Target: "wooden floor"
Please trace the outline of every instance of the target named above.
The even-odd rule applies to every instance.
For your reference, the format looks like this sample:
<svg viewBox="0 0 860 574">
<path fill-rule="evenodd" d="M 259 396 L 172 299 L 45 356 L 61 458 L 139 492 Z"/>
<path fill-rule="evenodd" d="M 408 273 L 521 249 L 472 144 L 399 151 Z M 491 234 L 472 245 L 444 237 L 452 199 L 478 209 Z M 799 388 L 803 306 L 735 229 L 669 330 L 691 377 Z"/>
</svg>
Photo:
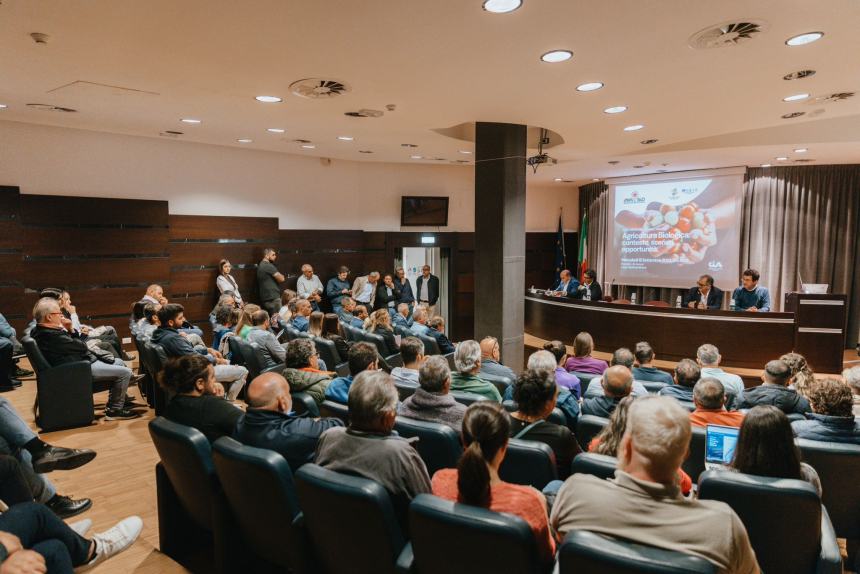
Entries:
<svg viewBox="0 0 860 574">
<path fill-rule="evenodd" d="M 96 574 L 133 573 L 146 574 L 188 572 L 158 550 L 158 527 L 154 467 L 158 459 L 147 430 L 148 421 L 155 415 L 151 409 L 143 418 L 127 421 L 104 421 L 100 419 L 90 427 L 40 434 L 42 439 L 52 444 L 73 448 L 91 448 L 97 451 L 97 457 L 84 467 L 70 471 L 55 471 L 47 475 L 56 486 L 60 494 L 91 498 L 94 506 L 88 511 L 68 521 L 86 518 L 94 520 L 90 534 L 110 528 L 116 521 L 130 515 L 138 515 L 143 519 L 144 528 L 140 538 L 130 549 L 91 571 Z M 32 405 L 35 397 L 35 377 L 23 378 L 23 387 L 3 394 L 35 431 Z M 102 406 L 107 397 L 107 391 L 94 396 L 96 403 Z M 130 394 L 139 398 L 138 390 L 134 387 Z"/>
</svg>

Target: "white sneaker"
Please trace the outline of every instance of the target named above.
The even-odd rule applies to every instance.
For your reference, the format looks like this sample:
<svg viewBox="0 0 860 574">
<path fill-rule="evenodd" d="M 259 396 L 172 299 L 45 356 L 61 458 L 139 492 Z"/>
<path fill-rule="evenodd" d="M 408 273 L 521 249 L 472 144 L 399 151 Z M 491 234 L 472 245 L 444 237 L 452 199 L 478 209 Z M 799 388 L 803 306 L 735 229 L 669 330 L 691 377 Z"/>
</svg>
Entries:
<svg viewBox="0 0 860 574">
<path fill-rule="evenodd" d="M 90 529 L 92 526 L 92 520 L 88 518 L 67 525 L 79 535 L 83 537 Z"/>
<path fill-rule="evenodd" d="M 132 516 L 124 519 L 107 531 L 95 534 L 93 538 L 96 545 L 96 555 L 92 560 L 76 569 L 77 573 L 87 570 L 125 550 L 131 546 L 139 536 L 144 525 L 140 517 Z"/>
</svg>

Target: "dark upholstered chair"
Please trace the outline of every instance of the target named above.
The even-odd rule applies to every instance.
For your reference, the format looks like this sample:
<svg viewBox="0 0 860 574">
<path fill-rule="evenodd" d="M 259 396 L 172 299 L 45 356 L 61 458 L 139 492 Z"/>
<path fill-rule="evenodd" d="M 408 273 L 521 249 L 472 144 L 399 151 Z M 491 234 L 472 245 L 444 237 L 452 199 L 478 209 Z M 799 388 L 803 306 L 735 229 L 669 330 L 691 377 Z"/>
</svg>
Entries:
<svg viewBox="0 0 860 574">
<path fill-rule="evenodd" d="M 167 361 L 167 357 L 164 350 L 161 346 L 146 342 L 143 346 L 143 357 L 146 362 L 148 371 L 158 373 L 162 371 Z M 172 397 L 171 393 L 166 390 L 157 384 L 153 389 L 155 414 L 159 416 L 163 415 L 167 405 Z"/>
<path fill-rule="evenodd" d="M 715 470 L 703 472 L 699 478 L 698 497 L 702 499 L 718 500 L 726 503 L 735 511 L 745 526 L 762 572 L 778 572 L 782 574 L 841 574 L 842 569 L 840 552 L 832 526 L 813 486 L 802 480 L 770 478 Z"/>
<path fill-rule="evenodd" d="M 404 365 L 403 359 L 401 353 L 397 353 L 384 358 L 387 364 L 392 368 L 399 367 L 403 367 Z"/>
<path fill-rule="evenodd" d="M 484 380 L 491 383 L 496 387 L 500 394 L 500 395 L 504 396 L 506 391 L 514 382 L 510 378 L 506 377 L 491 375 L 481 372 L 483 373 L 479 373 L 479 377 Z"/>
<path fill-rule="evenodd" d="M 574 375 L 580 380 L 581 392 L 581 396 L 584 397 L 589 385 L 590 385 L 593 380 L 601 378 L 601 375 L 590 373 L 583 373 L 574 371 L 570 373 Z"/>
<path fill-rule="evenodd" d="M 475 402 L 488 399 L 482 395 L 472 393 L 457 391 L 450 391 L 451 396 L 458 402 L 467 406 L 467 407 Z"/>
<path fill-rule="evenodd" d="M 231 364 L 243 366 L 247 367 L 244 354 L 241 348 L 241 344 L 243 341 L 237 336 L 227 338 L 228 345 L 230 350 L 230 360 Z"/>
<path fill-rule="evenodd" d="M 394 430 L 401 436 L 406 438 L 419 437 L 419 441 L 414 446 L 427 467 L 428 472 L 431 477 L 437 470 L 444 468 L 456 468 L 458 460 L 462 452 L 459 434 L 450 427 L 443 424 L 417 420 L 399 416 L 395 420 Z"/>
<path fill-rule="evenodd" d="M 290 392 L 293 403 L 293 410 L 298 414 L 308 413 L 311 417 L 319 417 L 320 415 L 319 408 L 314 399 L 307 392 Z"/>
<path fill-rule="evenodd" d="M 860 544 L 860 488 L 858 488 L 858 477 L 860 477 L 860 445 L 856 445 L 796 439 L 796 443 L 800 449 L 803 461 L 815 468 L 822 483 L 823 503 L 828 512 L 838 537 L 853 541 L 852 547 Z"/>
<path fill-rule="evenodd" d="M 360 341 L 361 339 L 358 335 L 362 330 L 344 323 L 341 323 L 346 339 L 350 341 Z"/>
<path fill-rule="evenodd" d="M 682 468 L 691 478 L 694 484 L 697 482 L 700 475 L 705 469 L 705 449 L 706 427 L 692 426 L 692 432 L 688 458 L 682 463 Z"/>
<path fill-rule="evenodd" d="M 549 422 L 563 426 L 567 426 L 567 422 L 563 412 L 557 407 L 555 407 L 546 420 Z M 518 409 L 518 405 L 513 400 L 508 400 L 501 403 L 507 412 L 514 412 Z"/>
<path fill-rule="evenodd" d="M 503 481 L 525 485 L 530 485 L 541 491 L 550 481 L 558 478 L 555 455 L 547 444 L 535 441 L 515 439 L 509 441 L 506 455 L 499 470 L 499 476 Z"/>
<path fill-rule="evenodd" d="M 605 426 L 609 424 L 609 419 L 592 415 L 581 415 L 578 419 L 575 434 L 579 443 L 583 449 L 587 449 L 591 441 Z"/>
<path fill-rule="evenodd" d="M 299 513 L 298 499 L 289 465 L 281 455 L 273 451 L 246 446 L 228 437 L 222 437 L 213 444 L 213 458 L 218 477 L 228 504 L 240 532 L 241 543 L 232 538 L 230 545 L 232 550 L 245 550 L 246 554 L 241 557 L 245 571 L 288 570 L 291 566 L 291 552 L 284 552 L 284 547 L 292 548 L 292 522 Z"/>
<path fill-rule="evenodd" d="M 559 549 L 559 574 L 599 573 L 604 574 L 716 574 L 718 571 L 716 566 L 703 558 L 618 539 L 583 530 L 575 530 L 568 533 Z"/>
<path fill-rule="evenodd" d="M 418 338 L 424 343 L 425 351 L 425 355 L 438 355 L 442 354 L 440 349 L 436 341 L 432 336 L 424 335 L 418 335 Z"/>
<path fill-rule="evenodd" d="M 541 563 L 534 535 L 529 526 L 522 518 L 509 514 L 501 514 L 482 508 L 457 503 L 426 494 L 421 494 L 410 504 L 409 517 L 411 539 L 412 571 L 421 573 L 472 574 L 479 572 L 513 573 L 532 574 L 547 571 L 546 565 Z"/>
<path fill-rule="evenodd" d="M 393 328 L 396 335 L 400 335 L 401 337 L 416 336 L 409 329 L 401 325 L 394 325 Z"/>
<path fill-rule="evenodd" d="M 339 377 L 345 377 L 350 374 L 349 367 L 349 363 L 345 362 L 335 366 L 333 369 Z"/>
<path fill-rule="evenodd" d="M 349 418 L 348 407 L 347 405 L 328 400 L 324 400 L 319 406 L 319 414 L 323 417 L 332 417 L 341 419 L 345 425 L 349 425 Z"/>
<path fill-rule="evenodd" d="M 389 355 L 387 347 L 382 336 L 366 331 L 359 331 L 360 340 L 367 342 L 375 346 L 379 355 L 385 357 Z"/>
<path fill-rule="evenodd" d="M 334 370 L 336 366 L 344 362 L 346 358 L 341 358 L 333 341 L 320 337 L 314 337 L 313 339 L 317 352 L 326 365 L 330 370 Z"/>
<path fill-rule="evenodd" d="M 158 417 L 149 422 L 149 432 L 161 460 L 156 466 L 156 481 L 160 550 L 192 571 L 227 571 L 230 523 L 226 505 L 215 473 L 209 441 L 196 429 Z"/>
<path fill-rule="evenodd" d="M 419 386 L 418 384 L 404 382 L 395 380 L 395 387 L 397 388 L 400 402 L 405 401 L 408 397 L 412 395 Z"/>
<path fill-rule="evenodd" d="M 36 408 L 36 422 L 44 432 L 60 429 L 88 426 L 92 423 L 94 416 L 93 393 L 93 379 L 89 361 L 79 361 L 55 366 L 51 366 L 43 356 L 35 340 L 27 335 L 20 340 L 36 376 L 37 385 Z"/>
<path fill-rule="evenodd" d="M 293 524 L 311 542 L 302 548 L 307 563 L 315 564 L 314 571 L 330 574 L 385 574 L 395 572 L 395 564 L 406 542 L 398 522 L 390 496 L 380 484 L 364 478 L 334 472 L 312 464 L 305 464 L 296 472 L 295 479 L 302 511 Z"/>
<path fill-rule="evenodd" d="M 650 381 L 637 381 L 645 387 L 649 394 L 657 394 L 660 390 L 669 385 L 667 383 Z"/>
<path fill-rule="evenodd" d="M 574 459 L 571 466 L 571 474 L 590 474 L 602 479 L 606 479 L 613 478 L 619 460 L 615 457 L 594 453 L 580 453 Z"/>
</svg>

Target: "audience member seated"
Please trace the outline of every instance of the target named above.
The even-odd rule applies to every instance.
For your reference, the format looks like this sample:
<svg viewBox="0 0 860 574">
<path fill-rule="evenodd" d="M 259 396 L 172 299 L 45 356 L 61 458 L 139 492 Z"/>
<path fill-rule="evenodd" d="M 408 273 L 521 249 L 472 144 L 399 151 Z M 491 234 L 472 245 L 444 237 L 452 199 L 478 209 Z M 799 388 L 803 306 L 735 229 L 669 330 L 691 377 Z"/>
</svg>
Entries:
<svg viewBox="0 0 860 574">
<path fill-rule="evenodd" d="M 135 325 L 142 317 L 143 306 L 149 303 L 157 305 L 162 305 L 168 302 L 166 298 L 163 294 L 163 290 L 161 286 L 156 284 L 148 285 L 145 295 L 138 302 L 133 305 L 130 320 L 130 330 L 134 331 Z"/>
<path fill-rule="evenodd" d="M 279 324 L 284 324 L 289 323 L 294 312 L 294 303 L 297 299 L 297 295 L 296 291 L 290 289 L 286 289 L 281 292 L 280 298 L 281 306 L 278 312 Z"/>
<path fill-rule="evenodd" d="M 788 388 L 791 376 L 790 369 L 786 363 L 780 360 L 771 360 L 766 365 L 762 377 L 763 384 L 743 391 L 737 406 L 740 409 L 747 409 L 760 405 L 774 405 L 787 414 L 796 413 L 802 414 L 812 411 L 808 401 L 793 389 Z"/>
<path fill-rule="evenodd" d="M 424 335 L 431 336 L 429 332 L 429 327 L 426 325 L 429 318 L 425 309 L 417 305 L 413 311 L 413 322 L 410 329 L 415 335 Z"/>
<path fill-rule="evenodd" d="M 573 345 L 574 351 L 574 355 L 568 359 L 565 365 L 565 369 L 570 372 L 572 371 L 589 374 L 594 374 L 601 375 L 608 367 L 607 362 L 590 356 L 594 349 L 594 344 L 593 339 L 589 333 L 585 332 L 581 332 L 575 337 Z"/>
<path fill-rule="evenodd" d="M 481 340 L 480 344 L 481 352 L 481 369 L 480 374 L 484 374 L 492 376 L 508 378 L 512 383 L 516 378 L 516 373 L 509 367 L 500 363 L 500 347 L 498 341 L 495 337 L 488 336 Z"/>
<path fill-rule="evenodd" d="M 69 292 L 65 291 L 61 291 L 60 304 L 64 316 L 72 322 L 72 332 L 78 334 L 89 345 L 93 343 L 97 344 L 102 348 L 107 350 L 116 356 L 126 361 L 134 360 L 135 357 L 128 354 L 123 350 L 121 342 L 116 330 L 113 326 L 105 325 L 97 327 L 81 324 L 75 307 L 71 301 Z"/>
<path fill-rule="evenodd" d="M 720 381 L 711 377 L 703 377 L 695 385 L 693 391 L 693 401 L 696 407 L 694 411 L 690 413 L 690 423 L 695 426 L 705 427 L 710 424 L 736 427 L 740 427 L 744 419 L 744 414 L 738 411 L 728 411 L 725 407 L 727 399 L 724 387 Z"/>
<path fill-rule="evenodd" d="M 420 366 L 418 382 L 421 386 L 398 407 L 398 414 L 408 418 L 444 424 L 459 432 L 466 409 L 465 405 L 460 404 L 449 394 L 451 382 L 451 375 L 447 360 L 443 357 L 437 355 L 428 357 Z"/>
<path fill-rule="evenodd" d="M 846 382 L 852 390 L 853 400 L 853 413 L 856 417 L 860 417 L 860 366 L 855 366 L 843 371 L 842 375 Z"/>
<path fill-rule="evenodd" d="M 701 557 L 715 564 L 721 571 L 736 574 L 758 574 L 760 569 L 743 524 L 729 506 L 722 502 L 706 500 L 683 499 L 678 482 L 678 470 L 688 451 L 691 433 L 688 412 L 676 402 L 666 397 L 650 396 L 636 399 L 629 409 L 627 426 L 618 451 L 618 465 L 614 480 L 603 480 L 591 475 L 576 474 L 565 481 L 557 496 L 551 512 L 551 523 L 560 539 L 573 530 L 585 530 Z"/>
<path fill-rule="evenodd" d="M 240 310 L 234 307 L 221 306 L 216 309 L 216 324 L 213 333 L 213 341 L 212 348 L 221 350 L 221 342 L 226 334 L 232 332 L 240 316 Z"/>
<path fill-rule="evenodd" d="M 620 445 L 626 429 L 628 411 L 635 398 L 631 395 L 621 400 L 609 418 L 609 423 L 590 441 L 587 451 L 617 458 Z M 678 477 L 680 488 L 683 495 L 688 495 L 692 489 L 692 479 L 683 469 L 678 468 Z"/>
<path fill-rule="evenodd" d="M 365 330 L 368 328 L 369 322 L 369 312 L 367 306 L 363 304 L 357 304 L 354 313 L 357 320 L 358 328 Z"/>
<path fill-rule="evenodd" d="M 137 516 L 131 516 L 122 520 L 111 528 L 88 539 L 81 535 L 91 526 L 91 521 L 82 521 L 69 526 L 43 506 L 33 503 L 14 505 L 0 516 L 0 573 L 11 574 L 66 573 L 88 570 L 129 548 L 139 536 L 143 526 L 142 520 Z"/>
<path fill-rule="evenodd" d="M 14 390 L 15 388 L 20 387 L 22 383 L 17 377 L 15 360 L 13 358 L 19 345 L 17 342 L 15 329 L 10 325 L 4 316 L 0 313 L 0 391 Z"/>
<path fill-rule="evenodd" d="M 401 340 L 400 349 L 401 357 L 404 363 L 402 367 L 396 367 L 391 371 L 391 375 L 395 382 L 401 383 L 413 386 L 419 385 L 419 369 L 425 360 L 425 350 L 423 342 L 416 337 L 406 337 Z"/>
<path fill-rule="evenodd" d="M 623 366 L 617 365 L 608 368 L 604 373 L 602 387 L 604 392 L 602 396 L 584 399 L 582 403 L 582 414 L 608 418 L 616 408 L 621 399 L 631 394 L 633 382 L 633 378 L 630 370 Z"/>
<path fill-rule="evenodd" d="M 475 340 L 466 340 L 459 344 L 454 355 L 454 362 L 456 370 L 451 376 L 451 390 L 476 394 L 497 402 L 501 402 L 502 398 L 495 385 L 484 380 L 479 377 L 481 366 L 481 347 Z"/>
<path fill-rule="evenodd" d="M 334 373 L 319 369 L 319 356 L 316 351 L 315 344 L 311 339 L 299 338 L 289 342 L 286 349 L 286 365 L 283 374 L 290 386 L 291 392 L 305 392 L 312 397 L 317 404 L 321 404 L 326 397 L 327 389 L 332 382 L 331 378 Z"/>
<path fill-rule="evenodd" d="M 186 355 L 198 354 L 206 358 L 209 363 L 214 365 L 214 375 L 217 381 L 224 384 L 228 388 L 227 397 L 230 401 L 235 400 L 246 381 L 248 370 L 242 366 L 229 364 L 219 351 L 209 348 L 195 349 L 186 337 L 182 336 L 177 330 L 178 326 L 184 323 L 184 308 L 178 304 L 168 304 L 162 306 L 158 313 L 160 325 L 153 334 L 151 340 L 153 344 L 161 345 L 168 357 L 180 357 Z M 252 305 L 246 305 L 246 310 Z"/>
<path fill-rule="evenodd" d="M 340 266 L 336 277 L 329 279 L 326 285 L 325 294 L 331 304 L 335 314 L 339 315 L 341 311 L 344 299 L 351 298 L 351 285 L 347 279 L 350 272 L 349 268 L 345 266 Z"/>
<path fill-rule="evenodd" d="M 258 305 L 248 303 L 240 311 L 240 316 L 235 327 L 235 334 L 245 341 L 248 334 L 253 327 L 253 322 L 252 317 L 255 312 L 262 308 Z"/>
<path fill-rule="evenodd" d="M 160 375 L 160 382 L 163 388 L 175 394 L 169 402 L 165 414 L 166 418 L 175 422 L 198 429 L 212 442 L 223 436 L 231 436 L 243 415 L 242 411 L 225 398 L 224 388 L 215 378 L 214 367 L 200 354 L 189 354 L 169 359 Z"/>
<path fill-rule="evenodd" d="M 360 476 L 375 481 L 384 487 L 392 497 L 398 516 L 403 517 L 410 501 L 420 493 L 430 493 L 430 481 L 425 464 L 410 441 L 392 432 L 395 423 L 398 395 L 389 375 L 381 372 L 369 371 L 358 374 L 349 392 L 348 405 L 350 424 L 348 428 L 338 427 L 329 429 L 320 437 L 315 460 L 316 464 L 333 471 Z"/>
<path fill-rule="evenodd" d="M 618 365 L 625 367 L 632 372 L 633 366 L 635 362 L 635 358 L 632 352 L 627 348 L 622 347 L 614 351 L 610 363 L 610 367 Z M 583 397 L 588 398 L 598 397 L 603 395 L 603 377 L 592 379 Z M 644 384 L 638 381 L 634 377 L 631 394 L 636 397 L 645 396 L 649 394 L 647 389 Z"/>
<path fill-rule="evenodd" d="M 789 387 L 795 390 L 803 397 L 808 399 L 808 389 L 815 379 L 814 373 L 808 364 L 804 356 L 798 353 L 791 352 L 781 356 L 780 359 L 788 365 L 791 375 Z"/>
<path fill-rule="evenodd" d="M 305 463 L 312 462 L 321 434 L 330 428 L 343 426 L 342 422 L 335 418 L 324 418 L 318 419 L 292 414 L 292 401 L 289 385 L 284 377 L 279 374 L 271 372 L 260 375 L 251 382 L 247 390 L 248 409 L 236 426 L 234 438 L 245 444 L 256 447 L 274 450 L 285 458 L 294 472 Z"/>
<path fill-rule="evenodd" d="M 326 313 L 323 319 L 323 328 L 321 337 L 333 342 L 340 358 L 345 361 L 348 355 L 349 348 L 351 343 L 344 338 L 343 330 L 337 315 L 333 313 Z M 330 366 L 335 368 L 335 365 Z"/>
<path fill-rule="evenodd" d="M 689 359 L 683 359 L 677 363 L 674 372 L 674 384 L 661 389 L 658 394 L 662 396 L 668 396 L 689 403 L 693 403 L 693 388 L 699 380 L 701 376 L 701 372 L 699 366 L 693 361 Z"/>
<path fill-rule="evenodd" d="M 733 471 L 764 477 L 799 479 L 813 484 L 820 497 L 822 492 L 819 476 L 813 467 L 801 461 L 801 454 L 795 443 L 792 426 L 786 415 L 775 406 L 756 406 L 747 413 L 741 425 L 732 463 L 727 468 Z"/>
<path fill-rule="evenodd" d="M 350 297 L 345 297 L 341 300 L 342 306 L 337 314 L 340 322 L 342 322 L 348 325 L 359 329 L 363 328 L 363 320 L 358 319 L 355 315 L 356 302 Z"/>
<path fill-rule="evenodd" d="M 136 324 L 135 336 L 142 342 L 150 342 L 152 335 L 159 325 L 157 314 L 161 307 L 160 304 L 147 303 L 143 309 L 143 316 Z"/>
<path fill-rule="evenodd" d="M 834 379 L 823 379 L 812 381 L 806 389 L 812 412 L 805 414 L 807 420 L 792 422 L 792 428 L 798 438 L 820 441 L 854 444 L 860 445 L 860 421 L 856 420 L 852 411 L 853 403 L 851 388 L 844 382 Z"/>
<path fill-rule="evenodd" d="M 393 317 L 393 326 L 399 326 L 408 330 L 412 325 L 414 321 L 410 315 L 410 307 L 408 303 L 399 303 L 397 306 L 396 312 Z"/>
<path fill-rule="evenodd" d="M 226 306 L 232 308 L 237 308 L 238 306 L 232 292 L 227 292 L 220 295 L 218 301 L 209 314 L 208 319 L 212 328 L 213 332 L 217 329 L 218 325 L 217 312 L 219 307 Z"/>
<path fill-rule="evenodd" d="M 454 352 L 455 348 L 445 334 L 445 320 L 440 316 L 436 316 L 428 320 L 427 324 L 429 328 L 427 335 L 434 338 L 442 354 L 449 354 Z"/>
<path fill-rule="evenodd" d="M 141 414 L 130 409 L 131 400 L 126 393 L 133 376 L 132 370 L 120 359 L 104 351 L 96 353 L 83 342 L 70 334 L 71 322 L 64 318 L 57 300 L 50 298 L 41 298 L 34 307 L 33 315 L 37 324 L 31 333 L 46 361 L 53 366 L 80 361 L 90 362 L 94 381 L 105 381 L 111 383 L 109 395 L 105 411 L 105 420 L 129 419 L 137 417 Z"/>
<path fill-rule="evenodd" d="M 575 429 L 577 421 L 581 413 L 581 411 L 578 399 L 565 387 L 559 385 L 559 380 L 557 376 L 557 363 L 553 354 L 548 351 L 542 350 L 534 352 L 530 355 L 527 361 L 526 368 L 532 370 L 545 370 L 551 372 L 558 388 L 558 394 L 556 400 L 556 407 L 560 409 L 564 414 L 567 426 L 571 429 Z M 514 400 L 514 390 L 516 385 L 512 384 L 505 391 L 503 397 L 503 401 Z M 565 375 L 572 376 L 565 371 L 562 369 Z"/>
<path fill-rule="evenodd" d="M 658 382 L 670 385 L 673 383 L 672 375 L 653 366 L 652 363 L 655 359 L 655 354 L 653 349 L 649 343 L 643 341 L 637 343 L 634 350 L 634 355 L 636 360 L 636 364 L 632 369 L 634 380 L 649 382 Z"/>
<path fill-rule="evenodd" d="M 313 309 L 311 303 L 304 299 L 299 299 L 296 303 L 296 313 L 292 318 L 290 323 L 292 327 L 300 332 L 307 332 L 309 327 L 309 317 Z"/>
<path fill-rule="evenodd" d="M 558 340 L 554 340 L 545 343 L 542 348 L 552 354 L 556 361 L 555 376 L 555 381 L 558 386 L 567 390 L 572 393 L 578 401 L 581 397 L 581 383 L 578 377 L 568 372 L 564 367 L 568 357 L 567 353 L 567 349 L 563 342 Z"/>
<path fill-rule="evenodd" d="M 168 304 L 168 299 L 164 296 L 162 286 L 155 284 L 148 286 L 145 296 L 138 303 L 148 303 L 158 304 L 162 306 Z M 183 323 L 178 327 L 178 331 L 187 335 L 195 335 L 199 337 L 203 337 L 203 332 L 199 328 L 192 325 L 183 319 Z M 135 321 L 141 319 L 141 316 L 132 316 Z M 193 340 L 191 344 L 198 344 L 197 340 Z M 205 346 L 201 339 L 199 343 Z"/>
<path fill-rule="evenodd" d="M 309 321 L 307 333 L 315 337 L 322 337 L 323 331 L 323 326 L 325 314 L 320 311 L 313 311 L 309 317 Z"/>
<path fill-rule="evenodd" d="M 460 503 L 487 508 L 491 511 L 516 515 L 526 521 L 532 529 L 540 554 L 547 565 L 552 563 L 555 550 L 555 542 L 549 529 L 546 500 L 542 494 L 532 487 L 507 483 L 500 479 L 498 472 L 506 453 L 510 432 L 510 420 L 501 406 L 495 403 L 482 401 L 470 406 L 463 422 L 462 439 L 465 449 L 458 463 L 457 469 L 442 469 L 436 472 L 432 479 L 432 490 L 434 495 Z"/>
<path fill-rule="evenodd" d="M 368 332 L 381 336 L 384 342 L 385 351 L 384 355 L 387 356 L 393 355 L 399 352 L 399 347 L 396 341 L 393 329 L 391 325 L 391 317 L 387 309 L 381 308 L 373 312 L 368 330 Z M 386 277 L 391 278 L 387 274 Z"/>
<path fill-rule="evenodd" d="M 727 394 L 731 394 L 738 398 L 743 394 L 744 388 L 744 384 L 740 376 L 725 371 L 719 367 L 721 360 L 721 356 L 717 347 L 711 344 L 702 344 L 697 351 L 697 362 L 701 370 L 701 377 L 706 377 L 715 378 L 722 383 Z"/>
<path fill-rule="evenodd" d="M 379 367 L 377 350 L 375 346 L 366 342 L 356 342 L 350 347 L 348 355 L 348 361 L 350 374 L 344 377 L 338 377 L 331 381 L 331 382 L 325 390 L 325 399 L 343 404 L 347 404 L 350 389 L 356 376 L 363 371 L 377 371 Z"/>
<path fill-rule="evenodd" d="M 376 296 L 373 307 L 377 310 L 385 310 L 392 317 L 396 312 L 397 301 L 400 299 L 400 290 L 394 282 L 393 274 L 386 273 L 383 277 L 383 282 L 377 283 Z"/>
<path fill-rule="evenodd" d="M 286 351 L 277 339 L 270 329 L 269 315 L 267 311 L 261 309 L 252 314 L 252 321 L 253 327 L 248 333 L 246 339 L 249 344 L 254 344 L 261 354 L 263 360 L 261 365 L 264 370 L 278 365 L 284 363 L 286 356 Z"/>
</svg>

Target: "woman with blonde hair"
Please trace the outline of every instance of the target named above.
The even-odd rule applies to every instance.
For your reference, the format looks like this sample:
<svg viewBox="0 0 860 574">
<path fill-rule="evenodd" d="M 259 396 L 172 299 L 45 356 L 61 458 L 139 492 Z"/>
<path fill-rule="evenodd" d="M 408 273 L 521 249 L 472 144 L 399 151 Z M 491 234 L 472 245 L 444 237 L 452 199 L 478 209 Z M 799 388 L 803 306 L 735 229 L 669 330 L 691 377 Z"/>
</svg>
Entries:
<svg viewBox="0 0 860 574">
<path fill-rule="evenodd" d="M 811 383 L 815 380 L 813 371 L 809 366 L 804 356 L 794 352 L 789 352 L 779 358 L 789 366 L 791 373 L 790 387 L 795 389 L 801 395 L 808 398 L 808 390 Z"/>
<path fill-rule="evenodd" d="M 253 314 L 261 309 L 259 305 L 249 303 L 242 308 L 240 317 L 236 325 L 235 333 L 244 340 L 247 340 L 247 335 L 253 327 L 253 323 L 252 318 Z"/>
<path fill-rule="evenodd" d="M 383 308 L 373 312 L 370 317 L 370 322 L 367 331 L 374 334 L 379 335 L 383 338 L 385 344 L 386 350 L 385 356 L 393 355 L 399 352 L 399 346 L 396 341 L 391 322 L 391 318 L 387 309 Z"/>
</svg>

